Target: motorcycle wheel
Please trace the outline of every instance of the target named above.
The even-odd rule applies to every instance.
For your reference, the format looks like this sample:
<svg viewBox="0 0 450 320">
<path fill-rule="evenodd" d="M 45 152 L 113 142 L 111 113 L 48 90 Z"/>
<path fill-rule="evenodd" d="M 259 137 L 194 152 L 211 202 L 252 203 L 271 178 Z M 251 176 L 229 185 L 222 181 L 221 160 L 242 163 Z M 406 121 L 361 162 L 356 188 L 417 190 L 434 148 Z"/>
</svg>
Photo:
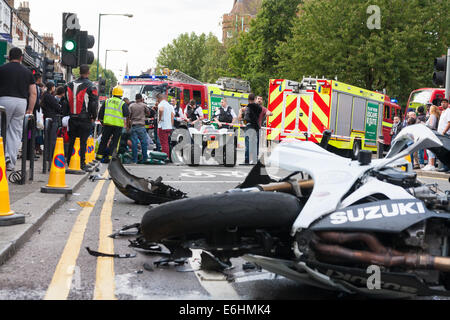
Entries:
<svg viewBox="0 0 450 320">
<path fill-rule="evenodd" d="M 225 167 L 235 167 L 237 163 L 237 138 L 235 138 L 234 145 L 234 156 L 233 163 L 231 164 L 227 164 L 227 156 L 226 149 L 224 146 L 223 157 L 223 162 Z"/>
<path fill-rule="evenodd" d="M 202 154 L 201 150 L 202 149 L 194 144 L 192 144 L 191 147 L 191 157 L 189 165 L 191 167 L 196 167 L 200 166 L 201 154 Z M 199 158 L 197 162 L 196 163 L 195 153 L 200 154 Z"/>
<path fill-rule="evenodd" d="M 229 193 L 182 200 L 168 203 L 155 208 L 146 213 L 143 218 L 141 226 L 143 235 L 148 242 L 156 242 L 185 236 L 203 234 L 210 234 L 213 230 L 242 229 L 280 229 L 285 228 L 288 233 L 302 209 L 300 201 L 294 196 L 288 194 L 263 192 L 259 193 L 243 193 Z"/>
</svg>

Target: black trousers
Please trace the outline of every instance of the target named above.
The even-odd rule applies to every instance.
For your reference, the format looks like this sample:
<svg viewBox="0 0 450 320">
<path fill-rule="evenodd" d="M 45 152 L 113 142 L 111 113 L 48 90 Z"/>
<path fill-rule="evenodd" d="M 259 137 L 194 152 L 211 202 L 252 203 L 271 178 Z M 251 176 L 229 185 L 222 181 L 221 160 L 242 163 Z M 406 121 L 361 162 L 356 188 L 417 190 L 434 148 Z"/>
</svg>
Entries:
<svg viewBox="0 0 450 320">
<path fill-rule="evenodd" d="M 87 145 L 87 141 L 89 137 L 91 131 L 92 125 L 90 120 L 82 119 L 71 118 L 69 121 L 69 131 L 68 133 L 69 137 L 69 148 L 67 158 L 67 163 L 70 164 L 70 162 L 74 148 L 76 138 L 80 138 L 80 142 L 81 146 L 80 145 L 81 161 L 81 167 L 85 166 L 85 160 Z"/>
<path fill-rule="evenodd" d="M 103 160 L 101 159 L 106 159 L 110 158 L 115 150 L 117 150 L 118 145 L 122 134 L 123 128 L 121 127 L 110 126 L 104 125 L 102 132 L 102 137 L 97 154 L 97 158 Z M 111 144 L 109 142 L 111 138 Z"/>
</svg>

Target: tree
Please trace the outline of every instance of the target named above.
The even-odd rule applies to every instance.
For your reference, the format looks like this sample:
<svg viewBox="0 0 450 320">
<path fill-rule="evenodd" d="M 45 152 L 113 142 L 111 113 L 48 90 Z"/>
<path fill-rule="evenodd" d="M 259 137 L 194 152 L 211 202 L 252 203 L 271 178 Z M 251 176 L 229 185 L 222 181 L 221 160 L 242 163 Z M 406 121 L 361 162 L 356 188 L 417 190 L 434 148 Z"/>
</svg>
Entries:
<svg viewBox="0 0 450 320">
<path fill-rule="evenodd" d="M 301 0 L 263 0 L 261 9 L 257 16 L 251 23 L 250 29 L 248 33 L 242 33 L 236 43 L 229 48 L 229 66 L 233 75 L 250 81 L 254 92 L 260 95 L 267 95 L 268 84 L 270 79 L 278 77 L 279 73 L 277 67 L 278 61 L 277 48 L 279 44 L 285 42 L 287 38 L 291 36 L 291 28 Z"/>
<path fill-rule="evenodd" d="M 113 71 L 109 70 L 105 70 L 101 64 L 100 63 L 99 73 L 102 78 L 106 80 L 106 92 L 110 92 L 111 88 L 115 87 L 117 85 L 118 81 Z M 97 60 L 94 60 L 90 67 L 90 74 L 89 79 L 92 81 L 97 81 Z M 74 77 L 77 78 L 79 77 L 79 68 L 77 68 L 72 71 Z"/>
<path fill-rule="evenodd" d="M 432 0 L 374 0 L 369 1 L 353 0 L 325 0 L 321 1 L 307 0 L 301 7 L 298 17 L 294 19 L 292 34 L 277 50 L 279 59 L 278 67 L 284 77 L 293 80 L 301 80 L 304 75 L 323 76 L 333 79 L 337 76 L 339 80 L 371 90 L 387 90 L 388 94 L 399 98 L 400 103 L 405 104 L 411 91 L 420 87 L 431 85 L 434 58 L 444 53 L 449 41 L 450 26 L 445 19 L 450 5 L 448 1 Z M 367 12 L 369 5 L 377 5 L 381 10 L 381 29 L 369 29 L 367 23 L 370 16 Z"/>
<path fill-rule="evenodd" d="M 211 33 L 207 35 L 203 33 L 201 35 L 184 33 L 160 50 L 157 60 L 158 69 L 163 68 L 168 68 L 172 70 L 177 69 L 203 82 L 214 82 L 226 72 L 227 66 L 226 50 L 222 43 L 218 40 L 216 36 Z"/>
</svg>

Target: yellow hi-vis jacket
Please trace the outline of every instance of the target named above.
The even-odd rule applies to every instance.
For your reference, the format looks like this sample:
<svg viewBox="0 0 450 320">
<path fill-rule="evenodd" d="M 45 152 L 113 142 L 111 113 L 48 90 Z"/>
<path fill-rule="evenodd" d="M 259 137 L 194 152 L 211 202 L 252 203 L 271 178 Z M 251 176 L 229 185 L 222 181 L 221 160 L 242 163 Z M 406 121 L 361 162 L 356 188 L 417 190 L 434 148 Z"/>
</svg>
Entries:
<svg viewBox="0 0 450 320">
<path fill-rule="evenodd" d="M 114 126 L 117 127 L 121 127 L 121 128 L 125 127 L 125 123 L 126 119 L 123 114 L 123 107 L 125 103 L 125 102 L 120 99 L 116 97 L 112 97 L 105 102 L 105 112 L 103 122 L 104 125 Z"/>
</svg>

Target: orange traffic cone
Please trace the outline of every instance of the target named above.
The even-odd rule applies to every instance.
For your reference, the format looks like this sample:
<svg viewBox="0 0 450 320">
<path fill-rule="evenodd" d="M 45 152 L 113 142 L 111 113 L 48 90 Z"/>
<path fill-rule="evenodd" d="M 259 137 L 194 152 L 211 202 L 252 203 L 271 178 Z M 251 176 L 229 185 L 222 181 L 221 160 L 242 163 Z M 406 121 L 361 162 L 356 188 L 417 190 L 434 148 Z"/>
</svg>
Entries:
<svg viewBox="0 0 450 320">
<path fill-rule="evenodd" d="M 56 144 L 54 155 L 51 168 L 49 182 L 47 186 L 41 188 L 41 193 L 52 194 L 72 194 L 73 190 L 66 185 L 66 181 L 65 177 L 66 173 L 65 166 L 66 168 L 66 163 L 64 153 L 64 143 L 63 138 L 58 138 Z"/>
<path fill-rule="evenodd" d="M 77 138 L 75 142 L 74 148 L 72 151 L 72 156 L 70 162 L 69 168 L 66 172 L 67 174 L 82 175 L 86 174 L 87 173 L 82 170 L 81 169 L 81 156 L 80 147 L 81 143 L 80 142 L 80 138 Z"/>
<path fill-rule="evenodd" d="M 95 163 L 95 143 L 93 137 L 90 137 L 89 150 L 90 160 L 90 164 L 94 165 Z"/>
<path fill-rule="evenodd" d="M 5 158 L 3 138 L 0 136 L 0 226 L 8 226 L 20 224 L 25 224 L 25 216 L 16 214 L 11 210 L 10 205 L 10 199 L 8 181 Z"/>
<path fill-rule="evenodd" d="M 86 165 L 91 165 L 92 161 L 91 153 L 92 155 L 91 146 L 91 138 L 89 137 L 87 141 L 86 152 L 85 158 L 86 160 Z"/>
</svg>

